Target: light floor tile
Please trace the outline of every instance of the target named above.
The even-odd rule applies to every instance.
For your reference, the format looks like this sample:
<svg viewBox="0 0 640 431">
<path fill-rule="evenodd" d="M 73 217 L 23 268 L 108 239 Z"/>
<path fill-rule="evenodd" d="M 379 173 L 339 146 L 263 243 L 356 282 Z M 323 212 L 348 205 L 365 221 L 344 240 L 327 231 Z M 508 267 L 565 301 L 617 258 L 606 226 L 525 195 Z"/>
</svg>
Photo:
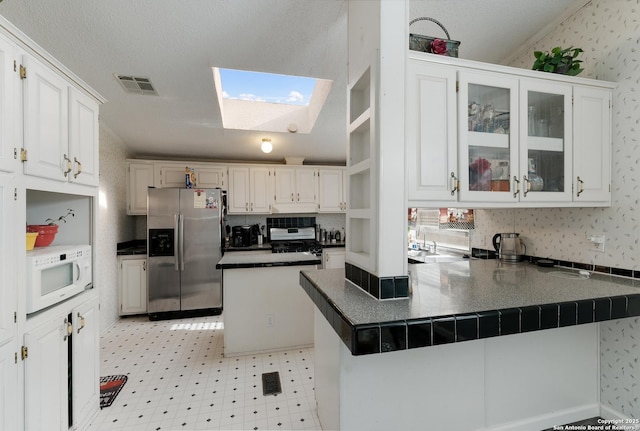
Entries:
<svg viewBox="0 0 640 431">
<path fill-rule="evenodd" d="M 124 374 L 128 376 L 128 381 L 112 405 L 100 411 L 88 431 L 173 430 L 321 430 L 315 407 L 313 368 L 313 349 L 300 349 L 227 358 L 223 356 L 223 316 L 213 316 L 150 322 L 145 316 L 123 318 L 101 335 L 101 375 Z M 282 388 L 282 394 L 263 396 L 262 391 L 262 372 L 279 371 Z"/>
</svg>

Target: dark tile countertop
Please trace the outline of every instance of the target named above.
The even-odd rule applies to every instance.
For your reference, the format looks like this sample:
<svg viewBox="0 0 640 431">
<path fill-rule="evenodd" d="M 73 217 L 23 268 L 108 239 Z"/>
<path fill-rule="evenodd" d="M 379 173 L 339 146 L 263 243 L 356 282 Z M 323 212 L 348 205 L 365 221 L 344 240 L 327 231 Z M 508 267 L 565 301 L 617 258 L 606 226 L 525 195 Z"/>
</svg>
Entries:
<svg viewBox="0 0 640 431">
<path fill-rule="evenodd" d="M 344 269 L 328 270 L 306 270 L 301 272 L 301 285 L 352 352 L 357 355 L 436 345 L 595 322 L 640 315 L 640 280 L 594 273 L 585 276 L 574 270 L 560 267 L 542 268 L 529 263 L 505 264 L 495 260 L 480 260 L 473 259 L 449 263 L 409 265 L 410 281 L 410 294 L 408 298 L 379 301 L 346 279 Z"/>
<path fill-rule="evenodd" d="M 265 243 L 261 245 L 255 244 L 245 247 L 238 247 L 230 246 L 225 248 L 223 252 L 239 252 L 250 251 L 263 250 L 271 252 L 272 248 L 270 243 Z"/>
<path fill-rule="evenodd" d="M 302 252 L 294 253 L 266 253 L 260 254 L 238 253 L 226 253 L 216 265 L 217 269 L 262 268 L 265 267 L 286 266 L 321 265 L 321 259 L 311 253 Z"/>
<path fill-rule="evenodd" d="M 142 255 L 147 254 L 147 250 L 146 239 L 140 240 L 133 240 L 122 242 L 117 244 L 117 255 Z"/>
<path fill-rule="evenodd" d="M 323 248 L 337 248 L 341 247 L 343 248 L 345 247 L 345 243 L 344 241 L 336 242 L 332 242 L 327 241 L 323 242 L 319 242 L 320 246 Z"/>
</svg>

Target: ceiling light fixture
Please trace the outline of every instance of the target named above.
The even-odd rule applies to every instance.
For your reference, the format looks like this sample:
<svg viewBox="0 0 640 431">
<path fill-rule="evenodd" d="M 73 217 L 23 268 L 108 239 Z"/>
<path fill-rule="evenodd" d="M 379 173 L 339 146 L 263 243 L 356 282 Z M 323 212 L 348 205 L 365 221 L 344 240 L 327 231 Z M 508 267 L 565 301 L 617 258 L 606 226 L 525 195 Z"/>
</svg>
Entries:
<svg viewBox="0 0 640 431">
<path fill-rule="evenodd" d="M 267 138 L 262 138 L 261 150 L 265 153 L 269 153 L 271 152 L 273 148 L 271 143 L 271 139 Z"/>
</svg>

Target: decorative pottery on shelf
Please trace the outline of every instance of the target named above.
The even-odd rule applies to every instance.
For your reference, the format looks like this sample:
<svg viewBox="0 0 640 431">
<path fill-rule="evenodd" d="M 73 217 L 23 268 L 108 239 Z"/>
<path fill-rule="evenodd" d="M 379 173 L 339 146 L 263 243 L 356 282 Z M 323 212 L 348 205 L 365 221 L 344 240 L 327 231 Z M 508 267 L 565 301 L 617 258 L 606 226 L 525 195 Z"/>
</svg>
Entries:
<svg viewBox="0 0 640 431">
<path fill-rule="evenodd" d="M 48 246 L 53 242 L 58 231 L 59 226 L 54 224 L 55 225 L 27 225 L 27 232 L 36 232 L 37 236 L 35 239 L 35 247 L 44 247 Z"/>
</svg>

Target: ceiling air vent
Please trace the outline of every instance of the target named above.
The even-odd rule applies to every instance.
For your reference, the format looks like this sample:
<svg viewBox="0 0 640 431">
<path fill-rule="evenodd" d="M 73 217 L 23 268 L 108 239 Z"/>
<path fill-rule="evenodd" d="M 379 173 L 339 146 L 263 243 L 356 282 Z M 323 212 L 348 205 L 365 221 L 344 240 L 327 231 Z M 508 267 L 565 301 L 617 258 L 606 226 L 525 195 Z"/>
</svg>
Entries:
<svg viewBox="0 0 640 431">
<path fill-rule="evenodd" d="M 125 75 L 116 75 L 115 76 L 120 83 L 123 88 L 126 92 L 131 93 L 147 95 L 158 95 L 149 78 L 127 76 Z"/>
</svg>

